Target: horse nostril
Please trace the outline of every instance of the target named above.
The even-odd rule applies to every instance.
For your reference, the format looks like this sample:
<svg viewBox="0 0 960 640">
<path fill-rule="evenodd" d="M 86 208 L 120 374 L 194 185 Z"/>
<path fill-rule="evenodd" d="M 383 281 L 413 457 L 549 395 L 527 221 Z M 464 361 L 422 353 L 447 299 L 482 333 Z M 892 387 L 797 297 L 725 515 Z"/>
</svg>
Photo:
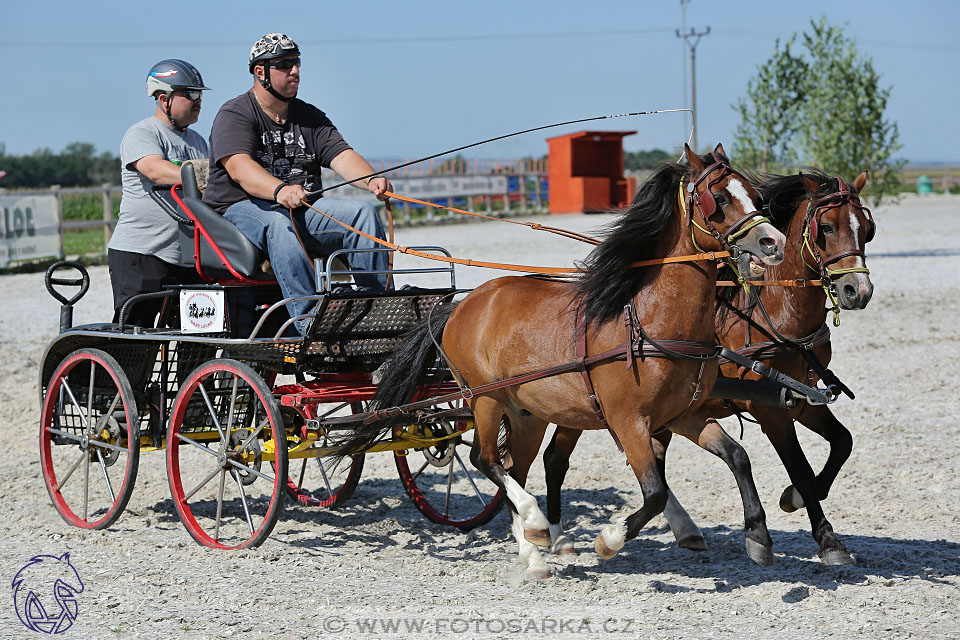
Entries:
<svg viewBox="0 0 960 640">
<path fill-rule="evenodd" d="M 776 240 L 769 236 L 765 236 L 759 239 L 760 245 L 765 248 L 776 247 Z"/>
<path fill-rule="evenodd" d="M 858 290 L 855 286 L 848 284 L 843 286 L 843 291 L 844 295 L 847 299 L 852 301 L 857 299 Z"/>
</svg>

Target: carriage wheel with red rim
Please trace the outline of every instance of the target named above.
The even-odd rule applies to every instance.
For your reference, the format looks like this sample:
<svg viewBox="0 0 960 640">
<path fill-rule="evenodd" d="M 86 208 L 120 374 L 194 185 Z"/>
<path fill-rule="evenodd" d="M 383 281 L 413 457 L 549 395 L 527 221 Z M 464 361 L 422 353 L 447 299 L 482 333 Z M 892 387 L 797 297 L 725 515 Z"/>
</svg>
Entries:
<svg viewBox="0 0 960 640">
<path fill-rule="evenodd" d="M 427 447 L 395 452 L 395 460 L 401 481 L 408 495 L 421 513 L 433 522 L 457 527 L 465 532 L 488 522 L 497 514 L 503 503 L 503 492 L 471 463 L 475 432 L 471 427 L 473 419 L 459 418 L 442 421 L 431 425 L 415 425 L 419 436 L 454 436 Z M 509 426 L 505 421 L 501 426 L 501 441 L 509 437 Z M 397 427 L 401 431 L 409 427 Z"/>
<path fill-rule="evenodd" d="M 364 454 L 358 454 L 345 459 L 335 468 L 332 459 L 323 457 L 294 459 L 289 460 L 289 475 L 287 479 L 287 491 L 289 496 L 303 506 L 335 509 L 350 498 L 359 482 L 364 464 Z M 319 417 L 331 415 L 348 406 L 345 402 L 328 410 Z M 362 403 L 355 402 L 348 405 L 355 414 L 364 410 Z"/>
<path fill-rule="evenodd" d="M 47 385 L 43 401 L 40 434 L 41 467 L 45 484 L 54 506 L 67 523 L 83 528 L 104 529 L 117 520 L 130 499 L 137 475 L 139 458 L 139 416 L 130 383 L 119 364 L 112 356 L 98 349 L 80 349 L 69 354 L 57 367 Z"/>
<path fill-rule="evenodd" d="M 167 438 L 167 472 L 174 504 L 186 529 L 199 544 L 213 548 L 230 549 L 257 547 L 270 535 L 282 510 L 287 473 L 287 453 L 283 420 L 270 388 L 250 366 L 234 360 L 220 358 L 201 365 L 188 375 L 173 403 Z M 265 462 L 271 455 L 276 456 L 272 464 Z"/>
</svg>

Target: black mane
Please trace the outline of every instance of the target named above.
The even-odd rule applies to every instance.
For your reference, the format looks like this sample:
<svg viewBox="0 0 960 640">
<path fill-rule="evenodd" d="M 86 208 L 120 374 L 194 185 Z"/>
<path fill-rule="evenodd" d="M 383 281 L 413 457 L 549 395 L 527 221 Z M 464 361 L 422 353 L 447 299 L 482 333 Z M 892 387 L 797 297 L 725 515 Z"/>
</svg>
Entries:
<svg viewBox="0 0 960 640">
<path fill-rule="evenodd" d="M 603 230 L 604 239 L 579 266 L 583 273 L 576 281 L 577 302 L 584 301 L 587 323 L 596 326 L 616 318 L 637 292 L 648 267 L 628 268 L 634 262 L 663 256 L 652 255 L 654 248 L 660 236 L 670 223 L 677 200 L 680 179 L 689 176 L 690 169 L 687 164 L 671 163 L 661 164 L 641 186 L 629 207 L 621 212 L 621 216 Z M 701 159 L 707 167 L 715 162 L 713 154 L 708 154 Z"/>
</svg>

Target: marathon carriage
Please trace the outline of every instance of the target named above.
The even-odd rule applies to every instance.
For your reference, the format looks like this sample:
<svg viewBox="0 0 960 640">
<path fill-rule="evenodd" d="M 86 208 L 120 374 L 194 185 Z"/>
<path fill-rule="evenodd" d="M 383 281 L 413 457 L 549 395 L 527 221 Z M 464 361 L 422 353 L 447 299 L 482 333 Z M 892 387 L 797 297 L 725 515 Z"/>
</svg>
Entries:
<svg viewBox="0 0 960 640">
<path fill-rule="evenodd" d="M 221 549 L 259 546 L 270 535 L 288 497 L 308 507 L 336 507 L 350 497 L 363 471 L 364 453 L 351 456 L 332 469 L 330 440 L 336 430 L 352 428 L 342 415 L 363 411 L 376 389 L 372 377 L 408 330 L 425 318 L 437 303 L 456 294 L 453 266 L 392 270 L 392 274 L 442 273 L 450 278 L 444 288 L 404 288 L 388 292 L 363 291 L 337 282 L 351 274 L 340 262 L 350 253 L 342 251 L 318 261 L 318 293 L 305 338 L 295 332 L 274 279 L 263 271 L 260 253 L 231 223 L 201 203 L 192 169 L 184 169 L 183 184 L 171 189 L 180 209 L 157 197 L 180 224 L 184 255 L 191 256 L 204 285 L 172 286 L 159 293 L 136 296 L 121 311 L 119 322 L 71 327 L 72 307 L 88 289 L 90 279 L 80 263 L 59 262 L 47 271 L 47 289 L 62 303 L 61 332 L 47 348 L 40 367 L 42 473 L 52 502 L 65 521 L 81 528 L 102 529 L 117 521 L 132 495 L 142 452 L 166 450 L 167 474 L 175 508 L 187 530 L 199 544 Z M 427 408 L 366 452 L 392 452 L 404 488 L 418 509 L 430 520 L 467 530 L 491 520 L 502 504 L 502 493 L 470 464 L 472 416 L 461 400 Z M 161 297 L 163 307 L 155 330 L 130 326 L 124 321 L 131 305 Z M 458 388 L 439 368 L 428 375 L 418 392 L 418 398 L 439 397 Z M 54 272 L 68 265 L 81 271 L 78 278 L 64 278 Z M 68 300 L 53 286 L 77 286 L 80 290 Z M 419 247 L 422 252 L 447 254 L 441 247 Z"/>
</svg>

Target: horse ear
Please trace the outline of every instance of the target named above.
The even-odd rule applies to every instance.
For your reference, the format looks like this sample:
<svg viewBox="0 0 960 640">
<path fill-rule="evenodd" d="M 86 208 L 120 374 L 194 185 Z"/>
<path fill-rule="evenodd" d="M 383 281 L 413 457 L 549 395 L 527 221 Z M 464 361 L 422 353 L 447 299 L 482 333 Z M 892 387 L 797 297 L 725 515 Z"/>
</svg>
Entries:
<svg viewBox="0 0 960 640">
<path fill-rule="evenodd" d="M 722 143 L 718 143 L 715 148 L 713 153 L 715 157 L 719 159 L 721 158 L 729 163 L 729 158 L 724 149 Z"/>
<path fill-rule="evenodd" d="M 804 183 L 807 195 L 816 192 L 820 188 L 817 182 L 800 172 L 800 176 Z"/>
<path fill-rule="evenodd" d="M 701 173 L 705 167 L 699 156 L 685 143 L 684 150 L 688 164 L 695 175 Z"/>
<path fill-rule="evenodd" d="M 859 194 L 863 190 L 866 185 L 868 176 L 868 172 L 864 171 L 855 179 L 852 185 L 853 189 Z"/>
<path fill-rule="evenodd" d="M 70 552 L 66 552 L 60 556 L 59 559 L 61 561 L 66 561 L 69 563 L 70 556 Z"/>
</svg>

